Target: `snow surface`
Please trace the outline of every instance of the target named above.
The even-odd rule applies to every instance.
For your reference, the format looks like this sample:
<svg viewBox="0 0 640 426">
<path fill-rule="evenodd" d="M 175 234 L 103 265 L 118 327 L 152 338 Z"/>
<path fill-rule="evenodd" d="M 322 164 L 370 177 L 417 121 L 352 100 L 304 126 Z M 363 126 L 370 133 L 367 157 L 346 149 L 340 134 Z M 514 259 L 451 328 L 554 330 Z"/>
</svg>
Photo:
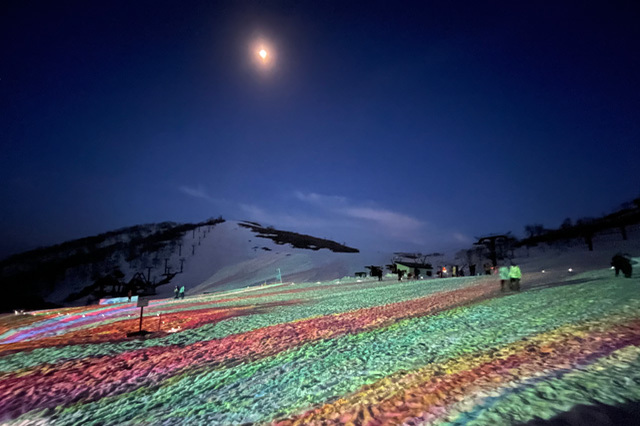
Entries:
<svg viewBox="0 0 640 426">
<path fill-rule="evenodd" d="M 267 238 L 261 238 L 235 221 L 228 221 L 214 226 L 205 225 L 185 234 L 179 244 L 169 245 L 154 255 L 157 259 L 155 267 L 151 270 L 151 281 L 161 281 L 165 258 L 172 272 L 178 272 L 182 263 L 183 272 L 176 275 L 170 283 L 157 287 L 157 298 L 172 296 L 174 285 L 185 285 L 188 295 L 216 292 L 274 283 L 278 281 L 278 269 L 283 282 L 311 282 L 332 280 L 355 276 L 355 272 L 366 271 L 365 265 L 385 265 L 390 263 L 394 253 L 376 251 L 376 247 L 357 247 L 361 253 L 334 253 L 327 249 L 313 250 L 294 248 L 287 244 L 279 245 Z M 515 251 L 516 259 L 531 284 L 535 280 L 540 286 L 547 282 L 568 277 L 568 268 L 573 268 L 573 274 L 592 268 L 607 266 L 613 254 L 619 251 L 638 254 L 640 237 L 640 225 L 627 228 L 628 240 L 622 242 L 620 233 L 614 230 L 607 234 L 597 235 L 594 239 L 594 252 L 589 252 L 584 241 L 574 240 L 568 242 L 531 248 L 521 248 Z M 90 268 L 80 268 L 68 271 L 64 280 L 46 299 L 60 304 L 72 292 L 76 292 L 92 283 Z M 124 272 L 127 281 L 137 272 L 148 273 L 142 265 L 151 260 L 128 263 L 121 257 L 116 265 Z M 451 253 L 434 261 L 443 265 L 465 264 Z M 87 297 L 76 302 L 79 306 L 87 303 Z M 126 236 L 117 235 L 118 241 L 126 241 Z M 144 228 L 146 234 L 153 232 L 152 228 Z M 104 244 L 110 244 L 115 241 L 108 241 Z"/>
<path fill-rule="evenodd" d="M 189 295 L 185 300 L 157 299 L 145 309 L 145 329 L 154 332 L 142 341 L 124 336 L 138 326 L 136 304 L 71 308 L 0 316 L 0 419 L 5 424 L 167 424 L 403 424 L 514 424 L 569 412 L 577 406 L 614 405 L 640 401 L 640 236 L 635 228 L 626 242 L 613 234 L 595 238 L 593 253 L 583 244 L 517 250 L 516 261 L 523 269 L 523 293 L 501 294 L 497 276 L 464 277 L 413 281 L 358 279 L 350 277 L 320 282 L 259 286 L 203 295 Z M 225 253 L 203 249 L 213 232 L 200 241 L 201 263 L 216 252 L 235 267 L 219 262 L 220 268 L 192 291 L 263 279 L 254 271 L 278 268 L 312 276 L 339 271 L 340 266 L 320 251 L 297 257 L 285 250 L 255 252 L 236 238 L 245 234 L 231 225 L 220 233 L 218 242 L 228 236 Z M 636 260 L 633 278 L 614 277 L 608 262 L 617 251 L 629 253 Z M 576 424 L 633 424 L 620 421 L 599 422 L 603 412 L 591 411 L 586 415 L 572 414 Z M 205 267 L 197 280 L 209 273 Z"/>
<path fill-rule="evenodd" d="M 148 253 L 131 262 L 126 261 L 123 252 L 99 273 L 104 273 L 118 267 L 123 273 L 127 282 L 137 273 L 148 274 L 146 266 L 153 265 L 150 274 L 151 282 L 159 282 L 163 279 L 165 261 L 171 272 L 179 272 L 170 283 L 156 287 L 157 297 L 171 297 L 175 285 L 185 286 L 188 294 L 195 294 L 233 289 L 279 282 L 278 273 L 279 268 L 282 281 L 295 282 L 329 280 L 353 275 L 359 271 L 365 271 L 364 265 L 389 263 L 392 253 L 379 253 L 369 250 L 359 253 L 335 253 L 326 249 L 314 250 L 294 248 L 287 244 L 279 245 L 270 239 L 257 237 L 255 233 L 233 221 L 226 221 L 214 226 L 204 225 L 187 232 L 178 242 L 166 246 L 154 253 Z M 93 284 L 93 271 L 90 265 L 67 269 L 64 279 L 45 297 L 48 301 L 64 305 L 68 295 Z M 104 241 L 104 246 L 120 242 L 127 242 L 130 237 L 125 232 Z M 73 305 L 84 305 L 91 301 L 88 296 L 76 301 Z M 147 235 L 156 230 L 153 226 L 144 226 L 141 232 Z"/>
<path fill-rule="evenodd" d="M 364 271 L 366 265 L 383 265 L 391 263 L 392 253 L 380 253 L 366 247 L 360 248 L 361 253 L 334 253 L 324 249 L 317 251 L 292 248 L 288 245 L 278 245 L 269 239 L 256 237 L 254 233 L 231 220 L 213 228 L 205 239 L 193 238 L 190 233 L 185 237 L 185 248 L 198 243 L 195 256 L 187 258 L 185 265 L 185 273 L 177 276 L 174 282 L 186 285 L 191 294 L 218 291 L 277 282 L 277 269 L 281 270 L 283 282 L 310 282 L 331 280 L 354 276 L 355 272 Z M 594 251 L 589 251 L 585 243 L 577 240 L 553 246 L 542 245 L 538 247 L 517 249 L 515 260 L 520 266 L 523 272 L 527 274 L 530 282 L 534 280 L 543 282 L 590 270 L 608 266 L 611 258 L 617 251 L 640 254 L 640 225 L 627 229 L 628 241 L 622 241 L 619 233 L 613 232 L 594 237 Z M 443 257 L 442 264 L 461 264 L 450 255 Z M 170 296 L 173 286 L 166 286 L 161 295 Z M 262 247 L 266 247 L 271 251 L 264 251 Z M 572 273 L 568 272 L 569 267 L 573 269 Z"/>
<path fill-rule="evenodd" d="M 269 239 L 257 237 L 251 230 L 240 226 L 237 221 L 227 221 L 212 228 L 210 232 L 204 234 L 202 229 L 196 230 L 195 235 L 189 231 L 183 240 L 184 273 L 175 277 L 170 285 L 159 288 L 159 296 L 171 296 L 174 284 L 185 285 L 190 294 L 218 291 L 272 283 L 277 281 L 278 268 L 283 282 L 310 282 L 335 279 L 352 275 L 357 271 L 365 271 L 364 266 L 374 262 L 385 263 L 391 258 L 391 254 L 343 253 L 335 253 L 326 249 L 314 250 L 294 248 L 287 244 L 279 245 Z M 179 263 L 177 253 L 170 260 L 171 264 Z M 194 244 L 196 254 L 190 255 Z"/>
</svg>

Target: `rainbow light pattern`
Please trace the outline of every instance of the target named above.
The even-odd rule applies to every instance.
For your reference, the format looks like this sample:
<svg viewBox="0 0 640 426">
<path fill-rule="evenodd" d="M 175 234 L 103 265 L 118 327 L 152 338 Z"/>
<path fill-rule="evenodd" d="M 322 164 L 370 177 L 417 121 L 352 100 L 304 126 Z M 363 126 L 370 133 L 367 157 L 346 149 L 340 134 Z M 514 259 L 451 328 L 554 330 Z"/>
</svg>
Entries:
<svg viewBox="0 0 640 426">
<path fill-rule="evenodd" d="M 640 400 L 640 288 L 638 279 L 612 279 L 610 271 L 596 271 L 578 283 L 501 296 L 496 278 L 475 277 L 410 281 L 354 281 L 331 282 L 264 287 L 232 293 L 152 301 L 145 311 L 143 328 L 154 333 L 144 338 L 128 338 L 126 334 L 139 328 L 139 310 L 134 303 L 41 311 L 26 315 L 0 316 L 0 421 L 9 424 L 104 425 L 151 424 L 265 424 L 288 425 L 327 424 L 357 425 L 432 424 L 508 424 L 552 417 L 579 404 L 615 404 Z"/>
</svg>

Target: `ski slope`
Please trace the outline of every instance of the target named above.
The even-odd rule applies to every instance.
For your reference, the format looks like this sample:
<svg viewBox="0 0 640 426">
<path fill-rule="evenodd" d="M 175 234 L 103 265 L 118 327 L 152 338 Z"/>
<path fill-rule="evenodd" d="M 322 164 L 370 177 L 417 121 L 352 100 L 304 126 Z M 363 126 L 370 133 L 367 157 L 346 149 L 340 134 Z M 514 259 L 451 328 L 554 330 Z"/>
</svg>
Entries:
<svg viewBox="0 0 640 426">
<path fill-rule="evenodd" d="M 133 303 L 52 310 L 0 317 L 0 420 L 5 424 L 107 425 L 148 424 L 373 424 L 511 424 L 556 416 L 579 405 L 616 404 L 640 400 L 640 282 L 637 271 L 634 279 L 616 278 L 607 264 L 591 264 L 591 268 L 569 273 L 559 266 L 539 273 L 534 271 L 562 254 L 550 253 L 526 259 L 522 293 L 502 294 L 495 276 L 436 279 L 413 281 L 345 279 L 301 284 L 289 283 L 151 302 L 144 312 L 143 328 L 151 333 L 145 338 L 127 338 L 127 332 L 137 331 L 139 310 Z M 575 263 L 581 257 L 571 253 Z"/>
</svg>

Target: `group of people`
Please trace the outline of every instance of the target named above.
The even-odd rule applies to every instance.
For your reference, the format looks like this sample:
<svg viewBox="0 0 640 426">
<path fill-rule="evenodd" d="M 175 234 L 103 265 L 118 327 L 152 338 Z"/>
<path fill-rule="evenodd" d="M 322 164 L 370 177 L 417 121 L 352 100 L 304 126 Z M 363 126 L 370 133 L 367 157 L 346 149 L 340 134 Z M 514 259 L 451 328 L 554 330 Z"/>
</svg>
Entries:
<svg viewBox="0 0 640 426">
<path fill-rule="evenodd" d="M 508 267 L 505 265 L 501 266 L 498 272 L 500 277 L 501 287 L 501 291 L 507 291 L 507 284 L 509 289 L 513 291 L 520 291 L 520 282 L 522 275 L 522 273 L 519 266 L 513 263 Z"/>
<path fill-rule="evenodd" d="M 174 294 L 175 294 L 174 298 L 177 299 L 184 299 L 185 292 L 185 288 L 184 285 L 183 285 L 179 287 L 176 285 L 174 289 Z"/>
<path fill-rule="evenodd" d="M 520 281 L 522 277 L 522 273 L 518 265 L 512 263 L 508 268 L 506 265 L 500 266 L 498 273 L 500 277 L 501 289 L 502 292 L 509 290 L 516 291 L 520 291 Z M 621 271 L 627 279 L 632 277 L 632 264 L 630 256 L 627 254 L 618 253 L 611 259 L 611 265 L 615 272 L 616 278 Z"/>
</svg>

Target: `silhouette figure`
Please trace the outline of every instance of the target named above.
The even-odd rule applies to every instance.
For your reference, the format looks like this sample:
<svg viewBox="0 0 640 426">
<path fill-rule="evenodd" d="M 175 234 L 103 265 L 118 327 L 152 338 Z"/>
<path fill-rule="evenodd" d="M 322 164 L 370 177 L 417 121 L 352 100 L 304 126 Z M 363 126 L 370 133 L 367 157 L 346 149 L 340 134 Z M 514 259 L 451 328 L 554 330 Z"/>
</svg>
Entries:
<svg viewBox="0 0 640 426">
<path fill-rule="evenodd" d="M 627 254 L 618 253 L 613 256 L 611 263 L 615 270 L 615 276 L 619 276 L 619 273 L 621 270 L 626 278 L 631 278 L 632 274 L 632 270 L 631 261 Z"/>
</svg>

